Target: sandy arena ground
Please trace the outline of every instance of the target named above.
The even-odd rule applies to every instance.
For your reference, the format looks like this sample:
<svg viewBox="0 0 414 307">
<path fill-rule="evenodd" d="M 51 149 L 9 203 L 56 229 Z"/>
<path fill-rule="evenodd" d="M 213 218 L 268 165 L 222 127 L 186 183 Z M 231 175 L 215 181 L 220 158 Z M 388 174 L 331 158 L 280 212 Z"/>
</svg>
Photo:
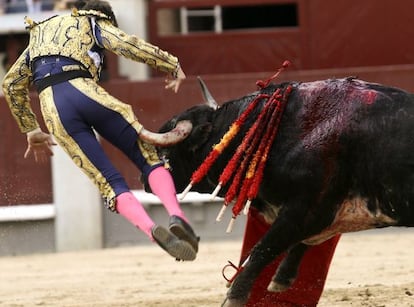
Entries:
<svg viewBox="0 0 414 307">
<path fill-rule="evenodd" d="M 221 269 L 230 259 L 237 264 L 241 242 L 231 241 L 202 242 L 198 259 L 194 262 L 183 263 L 176 262 L 155 246 L 131 247 L 93 251 L 62 253 L 0 258 L 0 306 L 141 306 L 172 307 L 219 306 L 227 290 L 221 275 Z M 328 278 L 325 290 L 319 305 L 321 307 L 363 306 L 382 307 L 414 307 L 414 229 L 355 233 L 344 235 L 339 243 Z"/>
</svg>

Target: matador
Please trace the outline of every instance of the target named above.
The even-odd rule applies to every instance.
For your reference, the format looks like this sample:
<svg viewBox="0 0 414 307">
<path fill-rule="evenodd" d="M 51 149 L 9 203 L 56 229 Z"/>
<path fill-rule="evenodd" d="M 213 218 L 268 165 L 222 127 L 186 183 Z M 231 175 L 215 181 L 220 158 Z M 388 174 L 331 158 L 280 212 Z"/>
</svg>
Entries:
<svg viewBox="0 0 414 307">
<path fill-rule="evenodd" d="M 134 61 L 144 63 L 153 68 L 168 74 L 166 88 L 176 92 L 186 76 L 180 66 L 178 58 L 134 35 L 127 34 L 119 28 L 111 6 L 105 1 L 91 0 L 89 1 L 77 1 L 70 14 L 55 16 L 41 22 L 36 22 L 26 19 L 30 35 L 29 44 L 5 76 L 3 83 L 4 94 L 11 111 L 22 133 L 27 133 L 28 146 L 25 157 L 33 153 L 36 160 L 52 154 L 51 146 L 56 142 L 60 145 L 73 161 L 96 185 L 109 209 L 120 214 L 146 234 L 151 240 L 156 242 L 172 256 L 178 260 L 195 260 L 198 249 L 199 238 L 195 234 L 178 202 L 172 177 L 158 156 L 154 145 L 141 138 L 142 127 L 129 104 L 123 102 L 112 96 L 98 83 L 103 62 L 103 51 L 109 51 Z M 169 214 L 169 228 L 155 224 L 139 201 L 130 190 L 124 178 L 113 165 L 103 150 L 95 133 L 108 141 L 123 152 L 139 169 L 148 182 L 153 193 L 159 197 Z M 30 105 L 29 87 L 33 83 L 38 93 L 43 119 L 49 133 L 43 132 Z"/>
</svg>

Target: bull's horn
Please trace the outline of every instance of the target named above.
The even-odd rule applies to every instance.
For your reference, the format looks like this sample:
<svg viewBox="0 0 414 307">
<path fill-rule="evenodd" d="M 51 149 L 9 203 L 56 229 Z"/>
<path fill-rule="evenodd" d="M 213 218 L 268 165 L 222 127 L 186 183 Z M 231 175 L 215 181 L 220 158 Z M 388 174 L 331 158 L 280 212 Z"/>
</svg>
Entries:
<svg viewBox="0 0 414 307">
<path fill-rule="evenodd" d="M 146 142 L 154 145 L 163 147 L 173 145 L 185 139 L 190 133 L 192 129 L 192 123 L 188 120 L 183 120 L 178 122 L 175 128 L 167 132 L 163 133 L 158 133 L 150 132 L 143 127 L 139 133 L 141 139 Z"/>
<path fill-rule="evenodd" d="M 200 84 L 203 96 L 204 99 L 208 106 L 209 106 L 214 109 L 218 109 L 219 107 L 219 106 L 216 101 L 211 94 L 207 87 L 205 83 L 199 75 L 197 78 Z"/>
</svg>

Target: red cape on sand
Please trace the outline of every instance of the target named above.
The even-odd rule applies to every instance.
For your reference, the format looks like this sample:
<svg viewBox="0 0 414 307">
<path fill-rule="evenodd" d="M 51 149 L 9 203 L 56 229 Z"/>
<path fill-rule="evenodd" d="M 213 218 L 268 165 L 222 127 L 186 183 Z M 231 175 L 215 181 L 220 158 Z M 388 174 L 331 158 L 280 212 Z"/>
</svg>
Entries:
<svg viewBox="0 0 414 307">
<path fill-rule="evenodd" d="M 266 289 L 280 262 L 284 255 L 282 255 L 264 269 L 255 282 L 252 288 L 247 307 L 291 307 L 295 306 L 308 307 L 316 307 L 323 290 L 329 269 L 340 234 L 318 245 L 312 246 L 306 253 L 301 263 L 297 278 L 291 287 L 287 290 L 283 292 L 277 293 L 268 292 Z M 251 249 L 256 243 L 267 231 L 270 225 L 266 223 L 261 215 L 253 207 L 249 211 L 243 242 L 240 264 L 248 257 Z"/>
</svg>

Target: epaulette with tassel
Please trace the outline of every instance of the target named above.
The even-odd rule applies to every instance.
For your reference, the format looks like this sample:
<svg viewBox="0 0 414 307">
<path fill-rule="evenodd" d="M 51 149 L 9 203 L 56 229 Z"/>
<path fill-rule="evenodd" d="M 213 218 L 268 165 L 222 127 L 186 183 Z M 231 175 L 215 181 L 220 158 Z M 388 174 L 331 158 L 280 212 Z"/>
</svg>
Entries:
<svg viewBox="0 0 414 307">
<path fill-rule="evenodd" d="M 26 16 L 24 17 L 24 21 L 26 25 L 26 29 L 30 29 L 37 25 L 39 23 L 34 22 L 30 17 Z"/>
<path fill-rule="evenodd" d="M 106 19 L 111 20 L 111 17 L 99 11 L 93 10 L 79 10 L 73 7 L 71 15 L 75 17 L 82 16 L 91 16 L 96 17 L 102 19 Z"/>
<path fill-rule="evenodd" d="M 33 21 L 30 17 L 26 16 L 24 17 L 24 21 L 26 25 L 25 29 L 29 30 L 40 24 L 41 24 L 49 20 L 58 16 L 59 15 L 54 15 L 50 17 L 39 22 L 37 22 Z"/>
</svg>

